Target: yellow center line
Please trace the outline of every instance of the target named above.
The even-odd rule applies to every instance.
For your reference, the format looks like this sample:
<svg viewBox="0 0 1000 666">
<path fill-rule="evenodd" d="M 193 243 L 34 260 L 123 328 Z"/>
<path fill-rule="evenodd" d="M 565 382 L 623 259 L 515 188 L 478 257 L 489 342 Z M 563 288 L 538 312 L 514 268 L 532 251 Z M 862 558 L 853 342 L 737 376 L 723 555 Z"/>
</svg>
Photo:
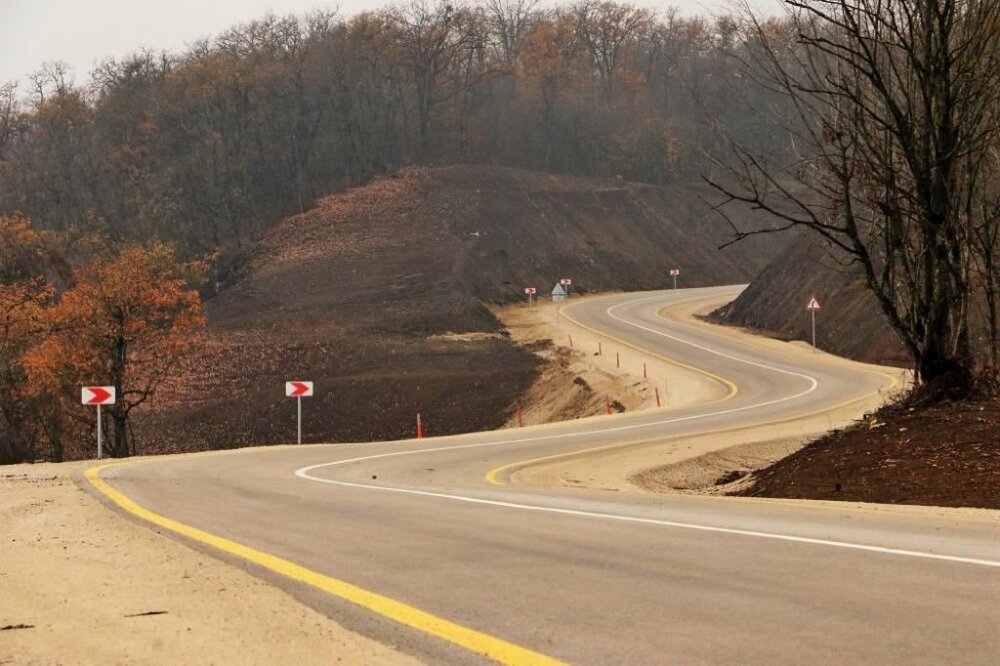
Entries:
<svg viewBox="0 0 1000 666">
<path fill-rule="evenodd" d="M 290 561 L 179 522 L 158 514 L 142 506 L 113 487 L 100 475 L 106 469 L 145 461 L 121 461 L 95 465 L 85 470 L 85 478 L 95 489 L 124 511 L 145 521 L 191 540 L 201 543 L 342 599 L 404 625 L 459 646 L 503 664 L 517 664 L 547 666 L 564 663 L 555 659 L 504 640 L 458 624 L 383 595 L 362 588 L 347 582 L 318 572 Z"/>
<path fill-rule="evenodd" d="M 608 444 L 511 462 L 491 469 L 483 477 L 490 485 L 506 485 L 512 473 L 531 466 L 560 459 L 660 442 L 664 443 L 681 439 L 719 434 L 770 425 L 782 424 L 808 418 L 836 410 L 881 394 L 882 391 L 891 391 L 899 385 L 899 379 L 892 374 L 864 366 L 863 370 L 889 379 L 889 385 L 877 391 L 810 412 L 772 421 L 702 431 L 695 433 L 674 436 L 666 435 L 648 438 L 641 440 Z M 700 373 L 718 381 L 731 388 L 729 394 L 722 398 L 718 402 L 734 398 L 740 390 L 732 381 L 699 368 L 682 363 L 589 327 L 562 312 L 567 306 L 561 306 L 560 315 L 577 325 L 598 335 L 614 340 L 635 350 L 681 367 Z M 678 303 L 673 306 L 667 305 L 657 311 L 658 317 L 667 318 L 660 313 L 683 303 Z M 763 345 L 751 345 L 763 349 Z"/>
<path fill-rule="evenodd" d="M 660 360 L 668 364 L 691 371 L 709 378 L 723 385 L 728 393 L 720 399 L 705 404 L 712 404 L 734 398 L 739 392 L 738 386 L 730 380 L 705 370 L 643 348 L 637 345 L 597 329 L 587 326 L 565 312 L 571 306 L 581 305 L 579 301 L 575 304 L 560 306 L 559 315 L 579 327 L 591 332 L 600 337 L 606 338 L 646 355 Z"/>
</svg>

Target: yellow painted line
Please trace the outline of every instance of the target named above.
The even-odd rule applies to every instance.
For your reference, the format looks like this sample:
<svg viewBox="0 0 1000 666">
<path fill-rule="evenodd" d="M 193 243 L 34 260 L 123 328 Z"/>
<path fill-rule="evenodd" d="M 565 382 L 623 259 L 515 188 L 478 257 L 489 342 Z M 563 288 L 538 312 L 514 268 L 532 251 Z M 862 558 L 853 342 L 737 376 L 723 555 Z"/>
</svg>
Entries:
<svg viewBox="0 0 1000 666">
<path fill-rule="evenodd" d="M 783 424 L 820 415 L 827 412 L 831 412 L 878 395 L 879 390 L 818 410 L 773 421 L 766 421 L 753 424 L 741 425 L 680 435 L 671 435 L 652 437 L 641 440 L 603 445 L 512 462 L 489 470 L 484 477 L 491 485 L 504 485 L 507 483 L 501 477 L 530 466 L 548 461 L 596 452 L 627 448 L 658 442 L 663 443 L 706 436 Z M 893 379 L 891 375 L 885 375 Z"/>
<path fill-rule="evenodd" d="M 560 306 L 559 311 L 560 315 L 575 325 L 596 335 L 616 342 L 624 346 L 667 363 L 702 375 L 722 384 L 727 390 L 727 394 L 716 402 L 732 399 L 739 393 L 739 389 L 735 383 L 725 378 L 700 368 L 681 362 L 677 360 L 648 350 L 617 337 L 583 324 L 565 312 L 570 305 Z M 571 305 L 580 305 L 579 301 Z"/>
<path fill-rule="evenodd" d="M 656 437 L 630 442 L 622 442 L 521 460 L 505 464 L 491 469 L 485 474 L 484 479 L 492 485 L 505 485 L 506 481 L 502 477 L 506 477 L 515 471 L 538 464 L 554 460 L 592 453 L 631 447 L 657 442 L 667 442 L 683 439 L 724 433 L 786 423 L 818 416 L 880 395 L 884 391 L 893 391 L 900 384 L 898 376 L 860 364 L 861 370 L 887 378 L 890 382 L 888 387 L 817 410 L 778 420 L 749 425 L 743 425 L 682 435 Z M 695 367 L 684 364 L 603 333 L 580 323 L 568 315 L 562 315 L 577 325 L 598 335 L 607 337 L 645 354 L 659 358 L 669 363 L 690 369 L 717 380 L 732 388 L 732 392 L 721 400 L 730 399 L 738 393 L 738 387 L 731 381 Z M 663 317 L 660 313 L 672 306 L 666 306 L 657 311 L 657 315 Z M 768 349 L 762 345 L 747 343 L 762 349 Z"/>
<path fill-rule="evenodd" d="M 447 620 L 401 602 L 307 568 L 290 561 L 187 525 L 158 514 L 140 505 L 116 489 L 101 477 L 101 471 L 134 462 L 121 461 L 92 466 L 85 471 L 85 478 L 94 488 L 123 510 L 143 520 L 192 540 L 209 546 L 362 607 L 399 623 L 456 645 L 504 664 L 548 666 L 564 663 L 545 655 Z"/>
</svg>

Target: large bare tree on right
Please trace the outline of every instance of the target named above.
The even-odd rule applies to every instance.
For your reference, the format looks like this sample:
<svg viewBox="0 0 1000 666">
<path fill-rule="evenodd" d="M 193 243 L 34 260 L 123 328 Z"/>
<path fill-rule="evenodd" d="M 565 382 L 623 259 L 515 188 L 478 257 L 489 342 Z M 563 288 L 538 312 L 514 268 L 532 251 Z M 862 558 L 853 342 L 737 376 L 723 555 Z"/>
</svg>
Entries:
<svg viewBox="0 0 1000 666">
<path fill-rule="evenodd" d="M 995 201 L 1000 90 L 1000 3 L 995 0 L 786 0 L 788 21 L 762 20 L 747 12 L 747 71 L 791 103 L 778 105 L 793 139 L 792 155 L 782 163 L 765 160 L 734 139 L 724 175 L 709 180 L 727 198 L 720 210 L 739 202 L 771 213 L 783 221 L 783 228 L 805 227 L 825 237 L 863 267 L 868 285 L 912 355 L 918 380 L 960 394 L 972 385 L 976 368 L 971 342 L 972 327 L 996 331 L 993 293 L 998 219 Z M 986 300 L 992 305 L 986 318 L 973 306 Z M 736 229 L 737 239 L 765 230 Z M 976 297 L 981 289 L 990 299 Z"/>
</svg>

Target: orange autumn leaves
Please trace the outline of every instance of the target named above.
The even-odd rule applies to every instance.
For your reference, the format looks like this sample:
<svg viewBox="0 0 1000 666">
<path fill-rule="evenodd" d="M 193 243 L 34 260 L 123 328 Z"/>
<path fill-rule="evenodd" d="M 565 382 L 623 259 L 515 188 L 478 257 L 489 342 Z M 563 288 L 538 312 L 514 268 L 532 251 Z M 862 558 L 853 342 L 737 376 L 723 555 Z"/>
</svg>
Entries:
<svg viewBox="0 0 1000 666">
<path fill-rule="evenodd" d="M 198 293 L 187 286 L 191 274 L 176 262 L 169 246 L 155 243 L 147 247 L 129 245 L 114 259 L 91 261 L 76 272 L 77 281 L 49 310 L 51 334 L 25 357 L 31 382 L 41 385 L 57 386 L 69 381 L 100 384 L 121 382 L 122 397 L 131 402 L 145 400 L 149 390 L 177 359 L 193 332 L 203 324 Z"/>
<path fill-rule="evenodd" d="M 0 357 L 5 397 L 19 402 L 25 413 L 0 424 L 8 441 L 21 440 L 22 458 L 48 451 L 49 458 L 87 456 L 83 442 L 92 438 L 94 415 L 78 405 L 81 385 L 114 385 L 118 390 L 118 404 L 108 409 L 109 431 L 108 451 L 115 456 L 135 453 L 128 421 L 132 409 L 149 400 L 189 347 L 203 323 L 199 293 L 190 286 L 202 278 L 203 266 L 178 262 L 170 246 L 156 242 L 145 245 L 127 245 L 112 256 L 92 259 L 74 271 L 70 285 L 59 293 L 40 277 L 0 282 Z M 32 428 L 30 416 L 34 410 L 37 422 L 48 424 L 44 429 Z"/>
</svg>

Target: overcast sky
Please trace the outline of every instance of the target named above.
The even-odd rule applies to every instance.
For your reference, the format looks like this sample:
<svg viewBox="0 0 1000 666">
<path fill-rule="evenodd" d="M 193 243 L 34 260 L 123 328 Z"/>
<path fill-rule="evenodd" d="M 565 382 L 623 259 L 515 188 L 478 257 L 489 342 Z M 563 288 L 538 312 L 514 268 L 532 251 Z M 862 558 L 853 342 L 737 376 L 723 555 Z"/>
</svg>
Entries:
<svg viewBox="0 0 1000 666">
<path fill-rule="evenodd" d="M 215 34 L 235 24 L 272 12 L 277 14 L 302 13 L 317 9 L 339 9 L 342 15 L 352 15 L 367 9 L 377 9 L 389 3 L 375 0 L 343 0 L 336 2 L 316 0 L 0 0 L 0 81 L 16 80 L 22 81 L 45 60 L 63 61 L 71 65 L 78 83 L 86 80 L 95 62 L 107 56 L 119 57 L 142 47 L 177 52 L 198 38 Z M 714 14 L 728 6 L 729 0 L 632 0 L 636 4 L 656 9 L 674 6 L 686 14 Z M 769 5 L 778 0 L 756 0 Z"/>
</svg>

